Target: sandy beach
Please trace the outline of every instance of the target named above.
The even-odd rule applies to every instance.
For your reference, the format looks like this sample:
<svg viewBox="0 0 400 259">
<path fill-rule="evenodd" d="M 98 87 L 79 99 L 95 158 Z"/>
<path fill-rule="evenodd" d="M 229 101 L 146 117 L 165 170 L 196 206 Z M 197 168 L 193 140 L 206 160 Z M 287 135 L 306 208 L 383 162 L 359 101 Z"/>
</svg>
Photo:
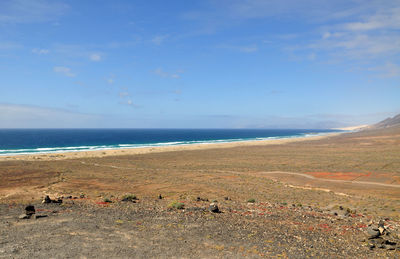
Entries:
<svg viewBox="0 0 400 259">
<path fill-rule="evenodd" d="M 153 153 L 192 150 L 216 149 L 246 146 L 271 145 L 279 145 L 289 143 L 299 142 L 309 140 L 318 140 L 344 134 L 343 132 L 339 133 L 329 133 L 321 135 L 304 137 L 287 138 L 277 139 L 261 140 L 243 141 L 224 143 L 218 143 L 196 144 L 172 146 L 148 147 L 135 148 L 117 149 L 111 149 L 88 151 L 67 152 L 55 153 L 29 154 L 6 156 L 8 155 L 0 156 L 0 161 L 25 160 L 29 161 L 42 160 L 47 161 L 52 160 L 73 159 L 77 158 L 96 157 L 116 156 L 123 155 L 132 155 Z"/>
</svg>

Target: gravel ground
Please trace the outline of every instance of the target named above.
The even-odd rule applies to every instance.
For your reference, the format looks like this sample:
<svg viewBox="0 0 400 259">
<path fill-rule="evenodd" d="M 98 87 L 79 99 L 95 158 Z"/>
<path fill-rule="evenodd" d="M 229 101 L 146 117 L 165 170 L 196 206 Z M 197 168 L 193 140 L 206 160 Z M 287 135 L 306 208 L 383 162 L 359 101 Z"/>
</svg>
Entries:
<svg viewBox="0 0 400 259">
<path fill-rule="evenodd" d="M 18 219 L 19 215 L 23 214 L 25 205 L 0 205 L 0 258 L 218 258 L 258 257 L 317 258 L 400 258 L 400 248 L 396 245 L 394 250 L 382 249 L 370 249 L 366 233 L 367 225 L 371 219 L 361 215 L 350 214 L 346 216 L 308 207 L 264 202 L 249 203 L 227 200 L 218 202 L 221 213 L 208 212 L 209 201 L 183 200 L 185 209 L 172 209 L 167 206 L 171 201 L 165 200 L 140 200 L 136 203 L 116 201 L 108 204 L 89 199 L 66 200 L 61 204 L 34 204 L 37 213 L 28 219 Z M 398 229 L 398 222 L 391 222 L 388 218 L 384 223 L 391 228 L 393 240 Z M 37 219 L 37 215 L 48 215 Z"/>
</svg>

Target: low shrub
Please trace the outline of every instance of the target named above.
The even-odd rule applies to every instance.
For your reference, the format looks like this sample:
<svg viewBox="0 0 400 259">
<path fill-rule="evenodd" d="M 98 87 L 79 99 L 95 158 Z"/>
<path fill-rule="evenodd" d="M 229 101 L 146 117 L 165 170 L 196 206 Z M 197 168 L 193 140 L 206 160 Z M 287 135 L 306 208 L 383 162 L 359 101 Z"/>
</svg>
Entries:
<svg viewBox="0 0 400 259">
<path fill-rule="evenodd" d="M 167 206 L 170 208 L 177 209 L 184 209 L 184 203 L 179 202 L 175 201 L 171 203 Z"/>
<path fill-rule="evenodd" d="M 137 199 L 136 195 L 131 194 L 127 194 L 122 197 L 122 201 L 133 201 L 137 200 Z"/>
</svg>

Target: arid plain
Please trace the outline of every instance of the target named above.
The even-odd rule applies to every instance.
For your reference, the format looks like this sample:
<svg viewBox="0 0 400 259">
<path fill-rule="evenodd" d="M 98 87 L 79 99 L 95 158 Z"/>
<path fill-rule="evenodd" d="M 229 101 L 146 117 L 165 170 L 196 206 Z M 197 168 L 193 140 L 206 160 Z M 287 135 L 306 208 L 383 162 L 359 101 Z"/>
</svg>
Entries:
<svg viewBox="0 0 400 259">
<path fill-rule="evenodd" d="M 210 146 L 201 148 L 132 154 L 125 155 L 99 152 L 96 156 L 69 158 L 62 155 L 55 155 L 24 159 L 1 159 L 0 164 L 0 193 L 2 234 L 0 240 L 0 257 L 47 256 L 55 252 L 58 256 L 85 257 L 107 256 L 130 257 L 260 257 L 354 257 L 400 257 L 400 250 L 393 244 L 390 249 L 374 249 L 367 236 L 367 225 L 384 219 L 392 234 L 392 241 L 397 240 L 400 220 L 400 127 L 387 128 L 348 133 L 321 138 L 275 144 L 264 143 L 224 147 Z M 17 215 L 23 212 L 23 204 L 34 204 L 47 218 L 19 220 Z M 40 204 L 45 194 L 55 199 L 62 196 L 63 204 Z M 41 238 L 55 245 L 43 245 L 29 234 L 21 238 L 22 233 L 36 233 L 40 233 Z M 212 213 L 207 209 L 214 200 L 222 213 Z M 127 194 L 135 195 L 137 200 L 128 203 L 120 200 Z M 174 209 L 173 202 L 183 203 L 183 209 Z"/>
</svg>

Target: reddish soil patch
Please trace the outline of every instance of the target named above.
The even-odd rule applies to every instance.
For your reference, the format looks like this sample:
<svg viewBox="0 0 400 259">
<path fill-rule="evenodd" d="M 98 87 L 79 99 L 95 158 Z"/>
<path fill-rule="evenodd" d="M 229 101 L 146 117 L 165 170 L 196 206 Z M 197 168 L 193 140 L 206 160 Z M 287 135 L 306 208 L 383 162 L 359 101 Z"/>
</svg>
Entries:
<svg viewBox="0 0 400 259">
<path fill-rule="evenodd" d="M 346 172 L 305 172 L 305 174 L 308 174 L 313 176 L 317 178 L 322 178 L 338 180 L 355 180 L 361 177 L 369 177 L 371 174 L 371 172 L 366 173 Z"/>
</svg>

